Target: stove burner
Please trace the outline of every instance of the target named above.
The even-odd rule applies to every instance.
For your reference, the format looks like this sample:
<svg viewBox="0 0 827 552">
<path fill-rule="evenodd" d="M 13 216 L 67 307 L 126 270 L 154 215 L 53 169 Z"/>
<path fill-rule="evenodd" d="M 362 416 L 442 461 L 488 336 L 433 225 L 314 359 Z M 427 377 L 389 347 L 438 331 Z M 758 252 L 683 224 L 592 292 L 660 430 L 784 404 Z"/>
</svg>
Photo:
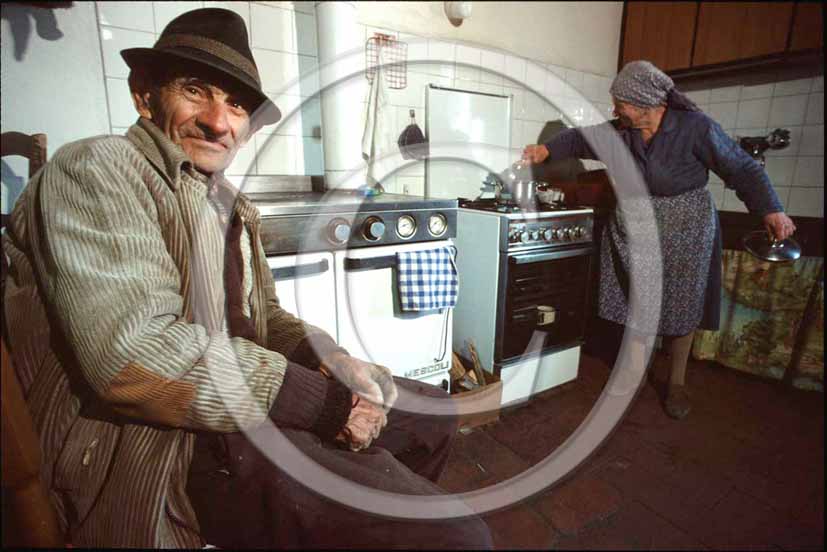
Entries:
<svg viewBox="0 0 827 552">
<path fill-rule="evenodd" d="M 498 200 L 493 198 L 485 199 L 474 199 L 458 198 L 458 207 L 463 208 L 504 213 L 517 213 L 526 211 L 531 212 L 552 212 L 579 209 L 579 207 L 568 207 L 560 203 L 556 203 L 552 205 L 540 203 L 536 204 L 533 209 L 525 209 L 521 206 L 513 202 Z"/>
</svg>

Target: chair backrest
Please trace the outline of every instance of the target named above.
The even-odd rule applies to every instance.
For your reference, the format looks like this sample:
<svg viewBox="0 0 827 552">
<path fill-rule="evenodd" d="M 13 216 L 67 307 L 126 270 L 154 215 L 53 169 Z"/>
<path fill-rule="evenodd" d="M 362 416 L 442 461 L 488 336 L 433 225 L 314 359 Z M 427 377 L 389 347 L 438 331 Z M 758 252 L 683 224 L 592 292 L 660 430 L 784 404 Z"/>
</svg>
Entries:
<svg viewBox="0 0 827 552">
<path fill-rule="evenodd" d="M 41 454 L 38 437 L 7 347 L 5 326 L 0 334 L 0 370 L 2 374 L 0 393 L 2 408 L 0 419 L 2 423 L 2 475 L 4 527 L 3 546 L 53 547 L 63 547 L 65 542 L 59 528 L 56 513 L 47 495 L 40 478 Z M 43 133 L 31 136 L 15 132 L 2 133 L 2 155 L 20 155 L 29 159 L 29 176 L 33 175 L 46 161 L 46 137 Z M 5 252 L 0 251 L 2 267 L 0 292 L 4 298 L 7 269 Z M 3 215 L 1 223 L 5 229 L 8 219 L 7 215 Z"/>
<path fill-rule="evenodd" d="M 21 156 L 27 158 L 29 162 L 29 177 L 33 176 L 46 162 L 47 154 L 47 138 L 44 133 L 29 135 L 18 132 L 5 132 L 0 135 L 0 156 Z M 5 297 L 5 276 L 8 267 L 5 254 L 0 254 L 0 263 L 2 270 L 0 277 L 0 297 Z M 9 223 L 9 215 L 3 213 L 0 217 L 0 227 L 5 228 Z"/>
<path fill-rule="evenodd" d="M 18 132 L 4 132 L 0 137 L 0 149 L 3 157 L 12 155 L 23 156 L 29 160 L 29 177 L 33 176 L 46 162 L 47 152 L 47 138 L 45 134 L 37 134 L 29 135 Z"/>
</svg>

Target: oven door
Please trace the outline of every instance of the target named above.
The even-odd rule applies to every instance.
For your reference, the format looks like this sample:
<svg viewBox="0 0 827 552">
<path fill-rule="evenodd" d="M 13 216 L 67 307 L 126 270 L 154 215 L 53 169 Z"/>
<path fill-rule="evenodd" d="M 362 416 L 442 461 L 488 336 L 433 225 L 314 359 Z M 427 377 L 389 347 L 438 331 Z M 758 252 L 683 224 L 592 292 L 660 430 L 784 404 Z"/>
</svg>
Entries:
<svg viewBox="0 0 827 552">
<path fill-rule="evenodd" d="M 308 323 L 323 329 L 334 339 L 338 339 L 337 330 L 336 295 L 334 271 L 334 258 L 331 252 L 296 254 L 268 257 L 267 261 L 275 281 L 276 293 L 282 308 Z"/>
<path fill-rule="evenodd" d="M 448 374 L 452 358 L 450 346 L 452 340 L 451 309 L 416 312 L 401 311 L 397 283 L 396 253 L 400 251 L 424 250 L 452 245 L 448 239 L 434 242 L 361 248 L 334 252 L 336 271 L 339 344 L 352 355 L 388 367 L 394 375 L 418 380 L 448 389 L 450 378 Z"/>
<path fill-rule="evenodd" d="M 520 357 L 527 352 L 530 343 L 541 350 L 555 350 L 582 344 L 589 305 L 588 297 L 593 247 L 576 246 L 568 249 L 544 250 L 512 254 L 507 257 L 505 285 L 505 305 L 499 341 L 497 349 L 500 353 L 497 360 L 503 362 Z"/>
</svg>

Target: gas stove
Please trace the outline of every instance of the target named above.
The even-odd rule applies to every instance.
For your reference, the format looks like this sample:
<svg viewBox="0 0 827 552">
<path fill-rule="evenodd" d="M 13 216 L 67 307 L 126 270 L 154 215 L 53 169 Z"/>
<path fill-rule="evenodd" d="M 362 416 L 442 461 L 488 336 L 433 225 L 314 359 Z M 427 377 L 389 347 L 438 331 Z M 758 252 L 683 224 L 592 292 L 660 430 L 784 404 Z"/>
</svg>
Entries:
<svg viewBox="0 0 827 552">
<path fill-rule="evenodd" d="M 593 209 L 588 207 L 568 207 L 560 204 L 556 205 L 540 204 L 535 210 L 523 210 L 520 206 L 491 199 L 471 200 L 459 198 L 458 207 L 471 219 L 480 216 L 493 216 L 501 218 L 499 243 L 501 251 L 511 251 L 532 250 L 540 248 L 557 248 L 593 242 Z"/>
<path fill-rule="evenodd" d="M 494 200 L 460 200 L 457 221 L 457 264 L 463 286 L 454 313 L 453 348 L 466 357 L 467 343 L 473 343 L 484 370 L 499 375 L 503 384 L 502 405 L 517 404 L 538 393 L 576 378 L 578 370 L 580 348 L 584 335 L 592 260 L 594 256 L 593 233 L 593 212 L 591 208 L 541 205 L 530 211 Z"/>
<path fill-rule="evenodd" d="M 572 208 L 560 203 L 551 204 L 539 203 L 529 210 L 525 209 L 515 202 L 504 201 L 491 198 L 481 199 L 471 199 L 459 198 L 459 207 L 508 214 L 513 214 L 526 212 L 531 213 L 555 212 L 560 211 L 571 210 Z"/>
</svg>

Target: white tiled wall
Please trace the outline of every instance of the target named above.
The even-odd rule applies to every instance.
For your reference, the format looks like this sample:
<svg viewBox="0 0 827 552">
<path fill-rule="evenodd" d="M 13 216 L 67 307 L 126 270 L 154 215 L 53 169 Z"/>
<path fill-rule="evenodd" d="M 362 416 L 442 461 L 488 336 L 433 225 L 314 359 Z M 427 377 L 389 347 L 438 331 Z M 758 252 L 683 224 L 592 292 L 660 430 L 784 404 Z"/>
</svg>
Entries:
<svg viewBox="0 0 827 552">
<path fill-rule="evenodd" d="M 587 108 L 590 101 L 607 118 L 611 113 L 611 100 L 608 93 L 612 78 L 561 67 L 537 63 L 531 60 L 491 49 L 427 38 L 399 32 L 393 29 L 370 27 L 361 25 L 366 40 L 375 32 L 390 34 L 407 43 L 410 52 L 427 52 L 429 62 L 408 65 L 407 88 L 403 90 L 388 90 L 389 103 L 395 108 L 397 136 L 409 122 L 409 109 L 415 109 L 417 123 L 424 130 L 425 89 L 429 83 L 483 92 L 513 95 L 512 108 L 511 155 L 515 160 L 520 158 L 522 146 L 536 142 L 540 132 L 547 121 L 560 118 L 562 110 L 573 115 L 570 125 L 583 125 L 599 122 L 598 117 Z M 424 189 L 424 162 L 419 162 L 382 179 L 383 186 L 388 192 L 422 194 Z M 363 87 L 364 97 L 368 90 L 367 82 L 363 80 L 352 85 Z M 601 163 L 585 161 L 587 168 L 603 167 Z M 357 139 L 361 137 L 360 129 L 353 135 Z M 550 98 L 551 103 L 532 90 Z"/>
<path fill-rule="evenodd" d="M 765 135 L 776 128 L 788 129 L 791 134 L 791 144 L 787 149 L 766 151 L 766 170 L 788 214 L 794 215 L 823 217 L 824 173 L 824 118 L 823 75 L 815 78 L 796 79 L 755 86 L 735 86 L 689 92 L 689 96 L 733 137 Z M 710 187 L 720 210 L 747 212 L 746 208 L 732 190 L 725 189 L 720 179 L 711 172 Z"/>
<path fill-rule="evenodd" d="M 317 40 L 313 2 L 97 2 L 98 26 L 100 35 L 111 132 L 122 133 L 138 119 L 129 94 L 127 80 L 129 69 L 120 56 L 120 50 L 132 47 L 151 47 L 167 24 L 181 13 L 202 7 L 220 7 L 232 10 L 241 15 L 247 25 L 251 48 L 257 63 L 265 92 L 272 95 L 279 93 L 283 87 L 317 66 Z M 276 129 L 266 128 L 243 148 L 227 171 L 229 175 L 242 174 L 321 174 L 323 162 L 322 145 L 317 131 L 321 124 L 318 100 L 299 95 L 287 98 L 280 108 L 285 118 Z"/>
</svg>

